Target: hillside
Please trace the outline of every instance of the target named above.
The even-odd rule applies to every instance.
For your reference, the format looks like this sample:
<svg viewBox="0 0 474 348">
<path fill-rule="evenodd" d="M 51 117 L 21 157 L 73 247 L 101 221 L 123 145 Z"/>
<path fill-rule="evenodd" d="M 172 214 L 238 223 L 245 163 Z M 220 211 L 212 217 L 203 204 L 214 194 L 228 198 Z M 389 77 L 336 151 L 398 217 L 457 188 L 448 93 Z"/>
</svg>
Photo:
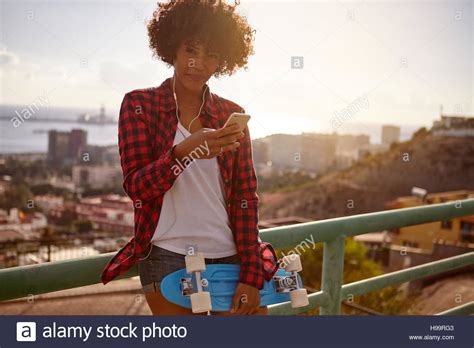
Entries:
<svg viewBox="0 0 474 348">
<path fill-rule="evenodd" d="M 354 165 L 341 171 L 330 173 L 303 185 L 290 192 L 258 192 L 261 199 L 260 220 L 295 215 L 318 220 L 384 210 L 384 203 L 402 196 L 410 195 L 412 186 L 422 187 L 430 192 L 438 192 L 463 189 L 474 189 L 474 138 L 440 137 L 420 132 L 409 141 L 393 145 L 389 151 L 365 158 Z M 353 207 L 349 204 L 353 201 Z"/>
<path fill-rule="evenodd" d="M 458 275 L 441 279 L 423 288 L 417 296 L 413 300 L 413 306 L 411 309 L 414 314 L 432 315 L 474 300 L 474 275 L 470 274 L 460 274 Z"/>
</svg>

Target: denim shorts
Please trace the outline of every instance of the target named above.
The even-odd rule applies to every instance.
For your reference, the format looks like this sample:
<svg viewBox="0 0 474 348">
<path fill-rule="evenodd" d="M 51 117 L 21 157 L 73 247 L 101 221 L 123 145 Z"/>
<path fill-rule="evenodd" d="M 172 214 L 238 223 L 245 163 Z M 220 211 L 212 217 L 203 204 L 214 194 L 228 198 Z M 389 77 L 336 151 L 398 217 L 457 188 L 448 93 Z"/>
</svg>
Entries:
<svg viewBox="0 0 474 348">
<path fill-rule="evenodd" d="M 140 260 L 138 266 L 140 281 L 144 292 L 154 292 L 159 291 L 160 282 L 168 274 L 186 267 L 185 262 L 185 255 L 173 252 L 157 246 L 151 243 L 144 255 Z M 205 259 L 205 264 L 240 264 L 240 258 L 238 254 L 221 258 Z"/>
</svg>

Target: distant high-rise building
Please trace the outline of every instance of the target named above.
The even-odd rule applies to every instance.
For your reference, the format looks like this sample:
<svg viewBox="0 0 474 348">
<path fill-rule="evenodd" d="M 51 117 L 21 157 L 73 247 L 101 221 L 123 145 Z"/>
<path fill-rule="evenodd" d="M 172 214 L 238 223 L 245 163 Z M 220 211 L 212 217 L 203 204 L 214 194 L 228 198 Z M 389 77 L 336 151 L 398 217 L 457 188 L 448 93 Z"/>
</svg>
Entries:
<svg viewBox="0 0 474 348">
<path fill-rule="evenodd" d="M 388 125 L 383 125 L 382 128 L 382 144 L 386 146 L 390 146 L 392 143 L 399 142 L 400 140 L 400 127 L 396 126 Z"/>
<path fill-rule="evenodd" d="M 301 159 L 301 167 L 316 173 L 322 173 L 333 167 L 336 163 L 336 150 L 337 136 L 330 134 L 323 134 L 303 133 L 300 137 L 302 150 Z"/>
<path fill-rule="evenodd" d="M 269 150 L 271 163 L 273 168 L 299 168 L 301 164 L 301 140 L 300 136 L 296 135 L 284 134 L 274 134 L 270 136 L 269 143 L 270 145 Z"/>
<path fill-rule="evenodd" d="M 48 134 L 48 154 L 47 158 L 50 163 L 59 165 L 66 164 L 72 164 L 80 157 L 87 144 L 87 132 L 80 129 L 74 129 L 70 132 L 66 132 L 54 130 L 50 130 Z"/>
<path fill-rule="evenodd" d="M 361 150 L 367 149 L 370 145 L 370 138 L 368 135 L 362 134 L 355 135 L 351 134 L 337 134 L 336 153 L 337 158 L 338 156 L 338 161 L 345 162 L 349 164 L 359 159 L 360 157 L 359 155 Z"/>
<path fill-rule="evenodd" d="M 79 129 L 73 129 L 70 134 L 69 149 L 69 157 L 73 159 L 75 159 L 79 157 L 85 148 L 87 144 L 87 132 L 83 130 Z"/>
<path fill-rule="evenodd" d="M 260 164 L 267 165 L 267 164 L 270 160 L 270 153 L 268 139 L 258 139 L 252 141 L 253 159 L 254 163 L 256 164 Z"/>
</svg>

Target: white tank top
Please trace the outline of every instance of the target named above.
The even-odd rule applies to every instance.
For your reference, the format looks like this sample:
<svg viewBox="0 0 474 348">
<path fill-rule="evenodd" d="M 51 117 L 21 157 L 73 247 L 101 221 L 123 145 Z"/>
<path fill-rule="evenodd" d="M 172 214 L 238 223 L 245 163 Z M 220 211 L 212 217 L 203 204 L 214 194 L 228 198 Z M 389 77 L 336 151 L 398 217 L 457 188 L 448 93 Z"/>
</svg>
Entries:
<svg viewBox="0 0 474 348">
<path fill-rule="evenodd" d="M 209 159 L 197 159 L 192 163 L 178 176 L 170 189 L 165 193 L 162 208 L 157 226 L 152 239 L 153 244 L 168 250 L 185 255 L 191 246 L 207 258 L 219 258 L 237 254 L 236 247 L 226 208 L 226 203 L 224 197 L 224 186 L 216 157 Z M 191 134 L 179 121 L 173 145 L 178 144 Z"/>
</svg>

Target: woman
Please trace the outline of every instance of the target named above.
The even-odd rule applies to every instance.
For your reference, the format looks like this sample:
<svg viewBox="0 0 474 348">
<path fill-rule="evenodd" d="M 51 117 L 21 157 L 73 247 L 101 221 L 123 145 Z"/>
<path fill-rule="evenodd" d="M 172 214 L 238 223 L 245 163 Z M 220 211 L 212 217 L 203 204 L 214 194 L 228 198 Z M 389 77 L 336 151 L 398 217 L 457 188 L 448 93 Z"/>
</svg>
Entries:
<svg viewBox="0 0 474 348">
<path fill-rule="evenodd" d="M 230 75 L 238 68 L 246 65 L 248 56 L 253 52 L 253 32 L 244 18 L 234 12 L 235 7 L 222 2 L 194 1 L 185 0 L 159 4 L 148 26 L 150 46 L 155 56 L 174 68 L 174 74 L 158 87 L 134 90 L 126 94 L 121 107 L 119 125 L 119 146 L 124 179 L 124 190 L 134 202 L 135 214 L 135 236 L 109 261 L 101 275 L 104 284 L 123 273 L 133 265 L 138 264 L 140 279 L 150 309 L 154 315 L 175 315 L 192 314 L 191 310 L 170 303 L 162 296 L 159 286 L 162 279 L 168 274 L 185 267 L 184 256 L 191 252 L 201 252 L 206 257 L 206 264 L 219 263 L 240 264 L 240 275 L 231 311 L 217 314 L 268 314 L 268 308 L 259 305 L 259 292 L 265 280 L 270 280 L 278 268 L 275 251 L 270 244 L 262 242 L 258 235 L 258 208 L 257 181 L 252 159 L 251 141 L 248 127 L 242 132 L 235 126 L 222 127 L 232 112 L 245 112 L 240 106 L 209 91 L 208 81 L 211 76 Z"/>
</svg>

